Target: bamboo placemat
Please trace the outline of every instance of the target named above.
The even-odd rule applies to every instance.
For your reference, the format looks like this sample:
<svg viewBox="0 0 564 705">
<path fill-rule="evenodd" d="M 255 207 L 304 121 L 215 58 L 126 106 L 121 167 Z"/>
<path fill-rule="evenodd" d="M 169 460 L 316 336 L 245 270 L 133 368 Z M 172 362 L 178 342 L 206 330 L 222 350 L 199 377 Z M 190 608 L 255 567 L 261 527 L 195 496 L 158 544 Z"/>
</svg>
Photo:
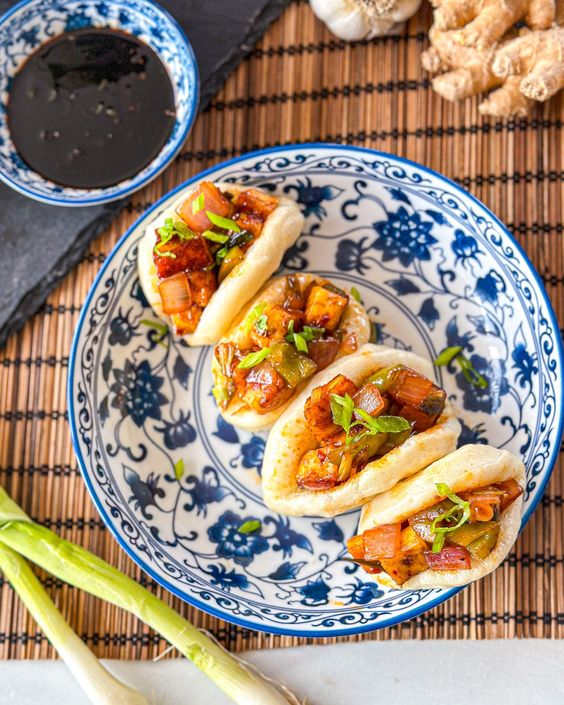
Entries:
<svg viewBox="0 0 564 705">
<path fill-rule="evenodd" d="M 135 196 L 132 204 L 98 240 L 34 318 L 10 341 L 0 356 L 0 482 L 34 518 L 93 551 L 162 595 L 164 591 L 143 576 L 105 529 L 88 496 L 72 450 L 66 416 L 65 389 L 71 339 L 81 305 L 100 265 L 118 238 L 142 211 L 175 185 L 208 166 L 251 149 L 296 141 L 323 140 L 374 147 L 416 160 L 456 180 L 489 206 L 513 231 L 539 271 L 560 319 L 564 323 L 564 241 L 561 217 L 564 203 L 563 102 L 561 97 L 535 110 L 530 118 L 505 124 L 484 120 L 478 115 L 476 99 L 452 106 L 435 95 L 418 63 L 430 22 L 430 9 L 425 5 L 400 36 L 350 46 L 337 40 L 314 18 L 305 0 L 294 2 L 235 73 L 209 109 L 199 117 L 181 156 L 157 181 Z M 544 637 L 564 637 L 564 552 L 563 453 L 544 498 L 509 558 L 498 571 L 432 611 L 407 623 L 353 639 Z M 48 578 L 44 582 L 74 628 L 101 658 L 151 658 L 164 651 L 165 642 L 127 614 Z M 2 583 L 0 598 L 0 658 L 42 658 L 55 655 L 9 587 Z M 306 640 L 265 635 L 233 626 L 197 611 L 165 594 L 165 599 L 199 626 L 209 629 L 231 650 L 295 645 Z M 40 254 L 41 223 L 31 225 Z"/>
</svg>

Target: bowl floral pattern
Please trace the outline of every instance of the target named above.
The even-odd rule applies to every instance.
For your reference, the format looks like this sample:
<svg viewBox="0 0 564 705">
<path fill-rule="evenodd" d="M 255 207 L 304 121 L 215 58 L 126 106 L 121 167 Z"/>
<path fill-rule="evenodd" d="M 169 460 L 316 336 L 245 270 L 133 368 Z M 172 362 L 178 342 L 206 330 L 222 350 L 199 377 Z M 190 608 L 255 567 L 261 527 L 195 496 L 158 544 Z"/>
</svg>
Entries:
<svg viewBox="0 0 564 705">
<path fill-rule="evenodd" d="M 391 591 L 380 587 L 345 558 L 345 539 L 355 532 L 358 511 L 331 519 L 283 517 L 270 512 L 261 501 L 260 474 L 266 437 L 237 430 L 221 419 L 211 396 L 211 348 L 192 348 L 171 336 L 146 303 L 138 282 L 136 267 L 137 246 L 147 221 L 188 186 L 184 184 L 142 217 L 120 241 L 102 269 L 85 304 L 75 338 L 69 373 L 69 410 L 74 443 L 84 477 L 101 514 L 127 552 L 155 579 L 188 601 L 213 614 L 251 628 L 294 635 L 337 636 L 388 626 L 417 615 L 453 595 L 455 590 Z M 374 320 L 380 343 L 415 351 L 433 360 L 445 346 L 460 346 L 489 384 L 484 390 L 471 385 L 457 367 L 437 368 L 437 380 L 445 387 L 463 422 L 462 443 L 490 443 L 522 455 L 527 468 L 524 523 L 540 498 L 558 452 L 562 423 L 562 348 L 552 309 L 533 269 L 513 238 L 484 206 L 448 180 L 416 164 L 368 150 L 326 145 L 300 145 L 247 155 L 209 170 L 205 178 L 255 185 L 296 198 L 306 217 L 305 233 L 285 255 L 284 271 L 313 271 L 359 291 Z M 251 533 L 238 532 L 243 522 L 258 520 L 261 528 Z"/>
<path fill-rule="evenodd" d="M 183 31 L 170 15 L 150 0 L 24 0 L 0 18 L 0 179 L 16 190 L 34 199 L 57 205 L 80 206 L 104 203 L 122 198 L 139 189 L 157 176 L 177 154 L 186 139 L 196 115 L 199 85 L 197 64 L 190 44 Z M 96 189 L 77 189 L 61 186 L 49 181 L 29 168 L 22 160 L 11 141 L 6 116 L 11 80 L 29 55 L 44 42 L 61 33 L 89 27 L 109 27 L 122 30 L 140 38 L 158 54 L 168 71 L 175 89 L 176 121 L 168 141 L 154 160 L 135 176 L 111 187 Z"/>
</svg>

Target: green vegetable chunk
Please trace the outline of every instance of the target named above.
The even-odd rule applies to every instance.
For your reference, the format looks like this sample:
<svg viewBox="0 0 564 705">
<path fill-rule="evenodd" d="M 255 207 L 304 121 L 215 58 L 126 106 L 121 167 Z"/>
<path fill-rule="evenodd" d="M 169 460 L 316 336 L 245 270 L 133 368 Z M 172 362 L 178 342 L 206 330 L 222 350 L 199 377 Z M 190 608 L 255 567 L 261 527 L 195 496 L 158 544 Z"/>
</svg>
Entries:
<svg viewBox="0 0 564 705">
<path fill-rule="evenodd" d="M 370 376 L 367 382 L 371 382 L 375 384 L 380 392 L 382 393 L 386 392 L 391 385 L 393 381 L 395 374 L 406 367 L 403 365 L 396 365 L 377 370 L 374 374 Z"/>
<path fill-rule="evenodd" d="M 289 388 L 293 388 L 297 386 L 315 373 L 317 366 L 310 358 L 301 353 L 292 345 L 285 341 L 277 343 L 270 349 L 269 362 L 285 381 Z"/>
</svg>

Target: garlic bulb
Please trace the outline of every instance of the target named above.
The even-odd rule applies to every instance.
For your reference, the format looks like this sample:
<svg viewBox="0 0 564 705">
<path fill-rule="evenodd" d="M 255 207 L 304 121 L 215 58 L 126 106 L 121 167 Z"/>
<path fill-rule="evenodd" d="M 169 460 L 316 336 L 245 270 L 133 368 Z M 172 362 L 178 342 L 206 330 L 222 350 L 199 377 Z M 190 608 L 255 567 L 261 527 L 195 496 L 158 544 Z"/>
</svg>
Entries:
<svg viewBox="0 0 564 705">
<path fill-rule="evenodd" d="M 341 39 L 352 41 L 371 38 L 381 35 L 394 33 L 401 28 L 401 23 L 413 15 L 419 8 L 421 0 L 310 0 L 311 8 L 318 18 L 325 22 L 331 31 Z"/>
</svg>

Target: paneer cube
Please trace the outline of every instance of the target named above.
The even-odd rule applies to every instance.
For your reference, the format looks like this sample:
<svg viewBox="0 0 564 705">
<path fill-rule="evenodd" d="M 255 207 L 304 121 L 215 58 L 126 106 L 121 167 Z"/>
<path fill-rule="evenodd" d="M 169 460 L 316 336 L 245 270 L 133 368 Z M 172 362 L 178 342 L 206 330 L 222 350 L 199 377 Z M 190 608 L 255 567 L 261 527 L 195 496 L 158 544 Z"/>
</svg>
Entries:
<svg viewBox="0 0 564 705">
<path fill-rule="evenodd" d="M 336 394 L 340 396 L 347 394 L 353 396 L 356 392 L 358 388 L 354 382 L 342 375 L 338 375 L 326 384 L 315 388 L 310 396 L 307 400 L 304 407 L 304 415 L 310 429 L 313 433 L 318 441 L 322 442 L 334 436 L 343 430 L 341 427 L 334 423 L 330 404 L 331 398 L 331 394 Z"/>
<path fill-rule="evenodd" d="M 394 558 L 379 560 L 384 571 L 393 578 L 398 585 L 402 585 L 410 578 L 428 569 L 428 565 L 425 556 L 425 552 L 429 550 L 426 542 L 418 536 L 410 525 L 402 530 L 400 550 Z"/>
<path fill-rule="evenodd" d="M 309 451 L 305 453 L 300 462 L 296 475 L 296 481 L 299 487 L 312 490 L 325 490 L 334 487 L 339 481 L 339 465 L 330 461 L 325 450 L 321 448 Z"/>
<path fill-rule="evenodd" d="M 243 386 L 241 390 L 241 399 L 249 408 L 261 412 L 268 411 L 276 408 L 282 404 L 288 399 L 292 392 L 280 374 L 266 361 L 265 361 L 250 369 L 247 375 Z"/>
<path fill-rule="evenodd" d="M 278 199 L 260 191 L 251 188 L 243 191 L 238 194 L 234 200 L 237 211 L 255 215 L 263 222 L 268 218 L 271 213 L 275 210 L 278 204 Z"/>
<path fill-rule="evenodd" d="M 297 330 L 300 326 L 303 315 L 302 311 L 288 310 L 279 305 L 269 304 L 264 310 L 261 316 L 252 325 L 249 331 L 250 338 L 254 344 L 263 347 L 270 347 L 275 342 L 283 340 L 287 334 L 291 322 L 293 319 Z"/>
<path fill-rule="evenodd" d="M 311 289 L 308 296 L 305 312 L 305 320 L 306 324 L 314 327 L 321 327 L 330 332 L 336 330 L 341 320 L 342 315 L 348 303 L 348 296 L 342 292 L 340 293 L 336 290 L 331 289 L 326 286 L 314 285 Z"/>
</svg>

